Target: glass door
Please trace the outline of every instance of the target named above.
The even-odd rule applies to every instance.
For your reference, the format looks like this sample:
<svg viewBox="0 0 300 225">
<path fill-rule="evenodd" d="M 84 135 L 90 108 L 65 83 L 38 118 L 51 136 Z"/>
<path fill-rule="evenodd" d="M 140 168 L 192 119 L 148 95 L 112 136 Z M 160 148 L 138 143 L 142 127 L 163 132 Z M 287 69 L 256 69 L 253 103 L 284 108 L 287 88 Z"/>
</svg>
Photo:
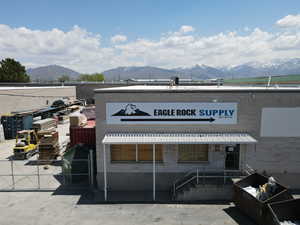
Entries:
<svg viewBox="0 0 300 225">
<path fill-rule="evenodd" d="M 240 160 L 240 145 L 229 145 L 225 147 L 225 169 L 228 170 L 239 170 Z"/>
</svg>

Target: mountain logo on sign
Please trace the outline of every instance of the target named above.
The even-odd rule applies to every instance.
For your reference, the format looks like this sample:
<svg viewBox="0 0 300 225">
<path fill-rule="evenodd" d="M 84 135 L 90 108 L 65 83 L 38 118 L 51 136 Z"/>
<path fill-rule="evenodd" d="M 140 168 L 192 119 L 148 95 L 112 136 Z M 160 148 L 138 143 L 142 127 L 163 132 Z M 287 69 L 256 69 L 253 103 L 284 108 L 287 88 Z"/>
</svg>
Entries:
<svg viewBox="0 0 300 225">
<path fill-rule="evenodd" d="M 112 116 L 152 116 L 146 112 L 140 110 L 135 106 L 137 105 L 131 104 L 127 104 L 124 109 L 122 109 L 119 111 L 113 114 Z"/>
</svg>

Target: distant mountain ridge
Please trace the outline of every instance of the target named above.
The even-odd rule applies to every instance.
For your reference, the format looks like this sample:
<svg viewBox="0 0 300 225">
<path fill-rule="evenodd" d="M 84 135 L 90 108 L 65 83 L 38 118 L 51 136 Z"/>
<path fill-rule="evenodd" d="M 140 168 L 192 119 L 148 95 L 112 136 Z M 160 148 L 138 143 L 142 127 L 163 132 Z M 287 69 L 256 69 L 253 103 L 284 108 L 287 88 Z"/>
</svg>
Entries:
<svg viewBox="0 0 300 225">
<path fill-rule="evenodd" d="M 63 75 L 67 75 L 72 79 L 76 79 L 81 74 L 77 72 L 68 68 L 56 65 L 50 65 L 48 66 L 44 66 L 35 68 L 31 68 L 27 69 L 27 73 L 30 77 L 32 81 L 38 80 L 43 81 L 57 80 L 57 79 Z"/>
<path fill-rule="evenodd" d="M 173 76 L 177 76 L 181 78 L 189 78 L 197 80 L 201 79 L 222 78 L 235 78 L 265 76 L 274 75 L 287 75 L 300 74 L 300 58 L 295 58 L 291 59 L 283 60 L 280 59 L 274 60 L 268 63 L 252 62 L 247 63 L 240 65 L 229 67 L 218 68 L 205 65 L 196 65 L 192 67 L 186 68 L 163 69 L 161 68 L 147 66 L 145 67 L 120 67 L 102 72 L 105 76 L 106 80 L 116 80 L 139 79 L 168 79 Z"/>
<path fill-rule="evenodd" d="M 173 76 L 179 75 L 176 71 L 155 67 L 147 66 L 144 66 L 140 67 L 119 67 L 102 72 L 104 75 L 106 80 L 118 80 L 137 79 L 158 79 L 169 78 Z"/>
<path fill-rule="evenodd" d="M 190 78 L 195 80 L 199 80 L 215 78 L 240 78 L 264 76 L 291 75 L 296 74 L 300 74 L 300 58 L 295 58 L 291 59 L 279 59 L 273 60 L 267 63 L 255 62 L 251 62 L 235 66 L 217 68 L 205 65 L 196 65 L 192 67 L 182 68 L 167 69 L 149 66 L 141 66 L 119 67 L 101 72 L 105 75 L 105 80 L 110 81 L 117 80 L 140 79 L 169 79 L 174 76 L 177 76 L 182 79 L 186 79 Z M 62 66 L 54 65 L 48 65 L 50 66 L 45 66 L 27 70 L 28 75 L 30 75 L 32 81 L 38 80 L 43 81 L 55 80 L 63 75 L 67 75 L 72 79 L 77 79 L 80 73 Z"/>
</svg>

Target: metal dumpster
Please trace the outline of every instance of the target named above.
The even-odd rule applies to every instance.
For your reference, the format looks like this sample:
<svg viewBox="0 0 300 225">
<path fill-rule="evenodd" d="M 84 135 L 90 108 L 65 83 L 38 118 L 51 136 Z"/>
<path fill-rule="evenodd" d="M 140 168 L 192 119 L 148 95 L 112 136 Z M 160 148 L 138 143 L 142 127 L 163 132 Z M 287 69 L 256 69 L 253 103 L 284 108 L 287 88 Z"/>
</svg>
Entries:
<svg viewBox="0 0 300 225">
<path fill-rule="evenodd" d="M 263 201 L 256 198 L 244 190 L 243 188 L 250 186 L 257 188 L 262 185 L 268 182 L 268 177 L 262 175 L 257 173 L 253 173 L 255 174 L 250 175 L 239 181 L 234 184 L 234 195 L 233 199 L 235 204 L 241 211 L 247 215 L 258 224 L 265 225 L 269 224 L 270 216 L 270 212 L 268 209 L 268 203 L 276 202 L 281 201 L 288 200 L 293 198 L 288 189 L 282 185 L 276 182 L 277 188 L 275 194 L 271 197 Z"/>
<path fill-rule="evenodd" d="M 280 222 L 287 221 L 291 221 L 293 222 L 298 221 L 299 224 L 300 218 L 300 199 L 291 199 L 293 200 L 288 200 L 274 203 L 268 204 L 271 216 L 270 225 L 280 225 Z"/>
</svg>

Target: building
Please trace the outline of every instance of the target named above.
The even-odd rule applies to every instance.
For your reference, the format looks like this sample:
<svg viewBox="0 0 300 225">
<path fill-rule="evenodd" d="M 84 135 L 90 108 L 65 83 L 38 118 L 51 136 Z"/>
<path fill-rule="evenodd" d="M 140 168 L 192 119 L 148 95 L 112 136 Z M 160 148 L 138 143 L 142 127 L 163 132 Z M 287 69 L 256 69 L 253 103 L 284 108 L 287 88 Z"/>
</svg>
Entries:
<svg viewBox="0 0 300 225">
<path fill-rule="evenodd" d="M 0 87 L 0 101 L 1 105 L 0 110 L 0 116 L 3 114 L 8 114 L 12 112 L 24 111 L 29 110 L 34 110 L 42 108 L 51 106 L 54 101 L 60 99 L 67 98 L 71 100 L 76 100 L 76 86 L 47 86 L 45 87 Z"/>
<path fill-rule="evenodd" d="M 157 192 L 171 190 L 176 179 L 180 179 L 191 171 L 207 174 L 211 171 L 223 173 L 238 172 L 242 173 L 249 167 L 257 171 L 273 175 L 283 183 L 293 188 L 300 188 L 300 124 L 300 87 L 250 87 L 210 86 L 130 86 L 95 90 L 96 111 L 97 119 L 96 135 L 97 161 L 97 179 L 99 187 L 104 193 L 106 200 L 108 192 L 131 190 L 152 191 L 154 200 Z"/>
</svg>

